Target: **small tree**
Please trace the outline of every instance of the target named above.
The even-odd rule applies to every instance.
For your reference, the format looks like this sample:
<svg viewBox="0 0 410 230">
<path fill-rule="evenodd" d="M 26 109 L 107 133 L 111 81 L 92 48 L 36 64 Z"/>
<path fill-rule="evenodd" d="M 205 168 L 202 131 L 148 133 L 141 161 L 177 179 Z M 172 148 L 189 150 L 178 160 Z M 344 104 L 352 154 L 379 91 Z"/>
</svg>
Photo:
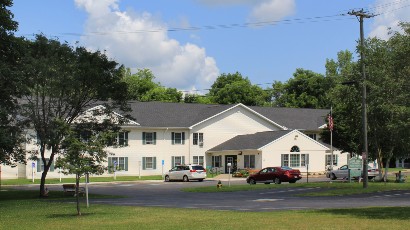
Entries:
<svg viewBox="0 0 410 230">
<path fill-rule="evenodd" d="M 93 110 L 92 112 L 93 116 L 83 117 L 70 126 L 65 126 L 67 135 L 62 142 L 60 153 L 61 157 L 56 160 L 56 167 L 62 169 L 64 174 L 76 174 L 76 189 L 75 193 L 77 200 L 77 211 L 78 215 L 81 215 L 79 203 L 79 184 L 80 178 L 87 174 L 92 174 L 99 175 L 103 174 L 106 169 L 103 162 L 106 162 L 107 156 L 106 146 L 116 146 L 117 144 L 114 140 L 120 128 L 116 124 L 118 120 L 113 122 L 113 118 L 100 119 L 102 114 L 98 115 L 95 113 L 102 113 L 104 110 Z"/>
</svg>

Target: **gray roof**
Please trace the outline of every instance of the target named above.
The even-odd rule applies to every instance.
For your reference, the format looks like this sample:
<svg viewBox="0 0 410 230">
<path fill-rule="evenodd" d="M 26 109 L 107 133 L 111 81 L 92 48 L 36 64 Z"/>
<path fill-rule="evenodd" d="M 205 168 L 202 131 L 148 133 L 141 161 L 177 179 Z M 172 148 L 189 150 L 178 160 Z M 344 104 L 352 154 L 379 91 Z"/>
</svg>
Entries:
<svg viewBox="0 0 410 230">
<path fill-rule="evenodd" d="M 259 132 L 254 134 L 240 135 L 233 138 L 227 141 L 208 150 L 209 151 L 218 151 L 233 150 L 254 149 L 258 149 L 276 140 L 292 131 L 293 130 L 283 130 L 279 131 L 273 131 Z"/>
<path fill-rule="evenodd" d="M 321 126 L 325 124 L 325 119 L 327 115 L 330 111 L 329 109 L 316 109 L 294 108 L 266 107 L 248 106 L 253 110 L 271 120 L 285 127 L 290 129 L 307 130 L 317 130 Z"/>
<path fill-rule="evenodd" d="M 150 102 L 129 102 L 132 110 L 130 114 L 138 124 L 144 127 L 190 127 L 213 116 L 237 105 L 238 104 L 224 105 L 206 104 L 184 103 Z M 267 107 L 247 106 L 251 109 L 272 121 L 282 126 L 284 126 L 290 129 L 309 130 L 316 130 L 325 123 L 325 118 L 329 110 L 321 109 L 280 108 L 276 107 Z"/>
</svg>

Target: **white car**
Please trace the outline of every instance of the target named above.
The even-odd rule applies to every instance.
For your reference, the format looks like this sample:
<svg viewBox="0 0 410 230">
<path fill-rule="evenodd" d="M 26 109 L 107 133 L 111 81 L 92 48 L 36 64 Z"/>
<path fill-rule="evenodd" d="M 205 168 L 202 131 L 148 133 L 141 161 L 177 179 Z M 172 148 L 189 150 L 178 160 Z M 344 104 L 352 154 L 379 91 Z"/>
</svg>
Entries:
<svg viewBox="0 0 410 230">
<path fill-rule="evenodd" d="M 327 172 L 327 177 L 333 180 L 337 179 L 338 178 L 348 178 L 349 172 L 349 170 L 348 165 L 344 165 L 338 168 Z M 370 168 L 368 170 L 368 178 L 371 179 L 375 178 L 378 174 L 378 169 Z M 362 175 L 362 171 L 361 169 L 356 169 L 360 171 L 361 172 L 355 173 L 353 174 L 357 175 Z"/>
<path fill-rule="evenodd" d="M 193 180 L 203 181 L 207 176 L 206 171 L 204 167 L 200 165 L 179 165 L 174 167 L 165 174 L 165 181 L 167 182 L 171 181 L 178 180 L 186 182 Z"/>
</svg>

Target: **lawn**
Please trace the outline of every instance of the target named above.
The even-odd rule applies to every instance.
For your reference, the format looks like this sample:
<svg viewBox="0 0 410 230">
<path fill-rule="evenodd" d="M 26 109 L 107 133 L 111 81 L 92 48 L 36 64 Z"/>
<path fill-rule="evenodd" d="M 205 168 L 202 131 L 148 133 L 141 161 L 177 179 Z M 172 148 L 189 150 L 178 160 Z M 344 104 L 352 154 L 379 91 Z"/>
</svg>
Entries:
<svg viewBox="0 0 410 230">
<path fill-rule="evenodd" d="M 382 207 L 354 209 L 337 209 L 297 211 L 251 212 L 227 211 L 197 210 L 173 208 L 163 208 L 133 207 L 102 205 L 91 204 L 89 209 L 82 204 L 82 216 L 77 216 L 75 202 L 59 202 L 58 194 L 51 200 L 47 199 L 41 200 L 36 197 L 38 191 L 0 191 L 1 202 L 0 209 L 0 229 L 121 229 L 237 229 L 360 229 L 404 229 L 410 225 L 410 207 Z"/>
</svg>

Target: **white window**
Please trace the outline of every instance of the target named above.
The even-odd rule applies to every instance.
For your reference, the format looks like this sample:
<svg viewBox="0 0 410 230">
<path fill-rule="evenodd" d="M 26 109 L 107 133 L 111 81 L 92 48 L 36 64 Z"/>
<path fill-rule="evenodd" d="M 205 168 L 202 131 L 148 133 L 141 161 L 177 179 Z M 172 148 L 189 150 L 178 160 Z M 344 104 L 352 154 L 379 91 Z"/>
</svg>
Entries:
<svg viewBox="0 0 410 230">
<path fill-rule="evenodd" d="M 292 153 L 290 154 L 282 154 L 281 157 L 281 166 L 296 167 L 306 167 L 306 164 L 309 164 L 309 154 Z"/>
<path fill-rule="evenodd" d="M 128 157 L 108 157 L 108 168 L 109 172 L 118 171 L 128 171 Z"/>
<path fill-rule="evenodd" d="M 331 154 L 327 154 L 326 157 L 325 163 L 327 165 L 325 166 L 330 165 L 331 159 Z M 334 154 L 333 155 L 333 165 L 337 165 L 338 163 L 338 156 Z"/>
<path fill-rule="evenodd" d="M 128 132 L 126 131 L 122 132 L 119 132 L 118 135 L 118 144 L 122 146 L 128 146 Z"/>
<path fill-rule="evenodd" d="M 196 145 L 203 146 L 203 133 L 193 133 L 193 145 Z"/>
<path fill-rule="evenodd" d="M 44 170 L 44 168 L 45 164 L 44 166 L 43 162 L 41 158 L 39 159 L 37 159 L 37 172 L 43 172 Z M 49 170 L 51 172 L 55 171 L 54 170 L 54 162 L 53 161 L 50 167 Z M 49 158 L 45 158 L 46 162 L 47 165 L 49 162 Z"/>
<path fill-rule="evenodd" d="M 171 133 L 172 137 L 172 144 L 181 144 L 183 145 L 185 141 L 185 132 L 173 132 Z"/>
<path fill-rule="evenodd" d="M 143 145 L 147 144 L 148 145 L 155 145 L 156 143 L 156 132 L 143 132 L 142 135 L 143 135 L 142 137 Z"/>
<path fill-rule="evenodd" d="M 220 156 L 212 156 L 212 167 L 221 167 L 222 165 L 222 160 L 221 162 L 222 157 Z"/>
<path fill-rule="evenodd" d="M 255 155 L 244 155 L 244 168 L 249 168 L 254 169 L 255 167 Z"/>
<path fill-rule="evenodd" d="M 202 165 L 203 167 L 204 163 L 204 156 L 193 156 L 193 164 Z"/>
<path fill-rule="evenodd" d="M 185 157 L 183 156 L 172 156 L 171 163 L 172 161 L 172 167 L 185 164 Z"/>
<path fill-rule="evenodd" d="M 143 163 L 142 161 L 143 170 L 152 169 L 156 169 L 156 157 L 143 157 L 142 159 Z"/>
</svg>

